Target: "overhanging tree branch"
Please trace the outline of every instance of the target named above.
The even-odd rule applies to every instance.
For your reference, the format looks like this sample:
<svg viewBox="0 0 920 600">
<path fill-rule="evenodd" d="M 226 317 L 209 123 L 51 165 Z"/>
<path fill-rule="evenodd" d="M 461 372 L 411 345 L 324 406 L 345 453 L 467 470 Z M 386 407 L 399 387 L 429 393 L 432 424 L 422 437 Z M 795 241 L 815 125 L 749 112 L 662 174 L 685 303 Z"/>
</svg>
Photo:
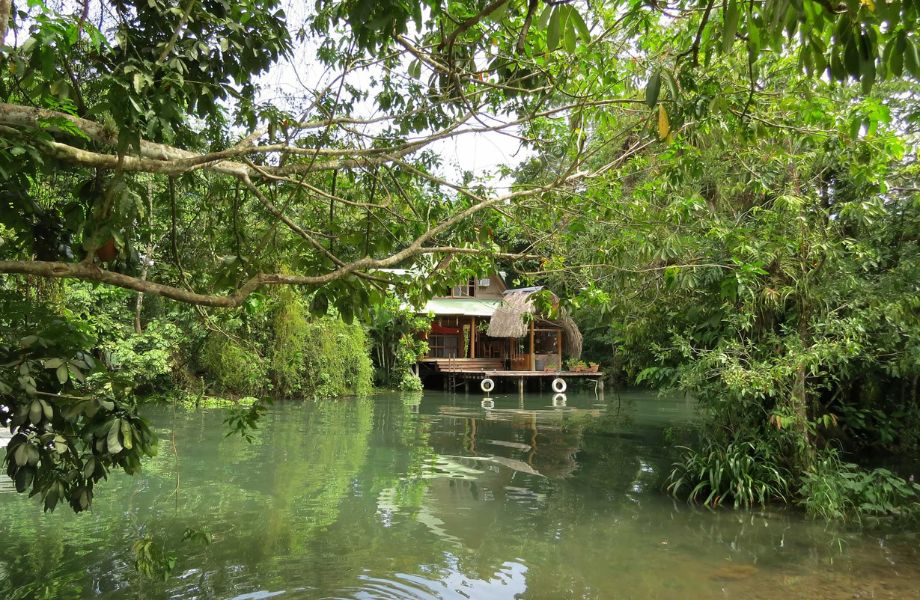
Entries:
<svg viewBox="0 0 920 600">
<path fill-rule="evenodd" d="M 317 287 L 349 276 L 372 270 L 394 267 L 413 257 L 425 254 L 470 254 L 495 256 L 494 253 L 473 248 L 445 246 L 425 246 L 428 242 L 479 212 L 499 204 L 543 193 L 559 186 L 569 184 L 593 174 L 579 171 L 541 186 L 489 198 L 483 198 L 467 190 L 466 194 L 477 202 L 426 231 L 406 247 L 384 258 L 365 257 L 342 265 L 332 271 L 317 275 L 294 275 L 278 273 L 260 273 L 251 277 L 230 294 L 204 294 L 100 268 L 95 264 L 87 262 L 72 263 L 49 261 L 0 261 L 0 273 L 30 275 L 48 278 L 76 279 L 97 282 L 197 305 L 230 308 L 240 306 L 255 290 L 268 285 L 293 285 Z M 525 258 L 525 255 L 501 254 L 503 258 Z"/>
</svg>

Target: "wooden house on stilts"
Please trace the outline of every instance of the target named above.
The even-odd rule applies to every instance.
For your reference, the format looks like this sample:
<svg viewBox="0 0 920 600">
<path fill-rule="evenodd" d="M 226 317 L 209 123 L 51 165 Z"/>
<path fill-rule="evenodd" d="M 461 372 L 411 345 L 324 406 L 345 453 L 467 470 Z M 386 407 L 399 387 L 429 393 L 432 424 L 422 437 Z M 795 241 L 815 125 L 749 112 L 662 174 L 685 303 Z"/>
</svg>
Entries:
<svg viewBox="0 0 920 600">
<path fill-rule="evenodd" d="M 582 376 L 601 377 L 598 373 L 563 371 L 564 360 L 580 358 L 582 337 L 575 323 L 559 305 L 558 297 L 541 287 L 508 289 L 501 275 L 493 274 L 487 277 L 471 278 L 463 285 L 455 286 L 429 301 L 419 312 L 434 317 L 429 331 L 420 333 L 428 340 L 429 352 L 419 359 L 419 374 L 429 386 L 435 379 L 443 380 L 446 385 L 464 383 L 474 380 L 516 378 L 522 390 L 525 379 L 555 378 Z"/>
</svg>

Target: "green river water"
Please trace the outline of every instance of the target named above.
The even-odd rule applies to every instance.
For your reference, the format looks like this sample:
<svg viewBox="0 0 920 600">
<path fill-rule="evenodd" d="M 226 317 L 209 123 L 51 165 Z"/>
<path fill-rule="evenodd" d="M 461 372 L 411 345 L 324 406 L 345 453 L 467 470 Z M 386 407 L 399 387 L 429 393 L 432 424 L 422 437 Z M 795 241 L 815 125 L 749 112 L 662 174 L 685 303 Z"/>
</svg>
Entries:
<svg viewBox="0 0 920 600">
<path fill-rule="evenodd" d="M 136 478 L 118 474 L 98 486 L 93 512 L 76 516 L 64 508 L 44 516 L 35 501 L 14 493 L 0 493 L 0 598 L 49 596 L 59 598 L 611 598 L 920 598 L 920 551 L 917 531 L 858 530 L 809 521 L 796 511 L 711 511 L 674 501 L 662 492 L 662 481 L 676 453 L 668 429 L 688 424 L 694 412 L 686 400 L 634 393 L 599 400 L 594 393 L 567 395 L 564 405 L 550 395 L 496 396 L 493 408 L 483 408 L 481 396 L 426 392 L 424 396 L 379 395 L 363 400 L 274 403 L 250 442 L 226 435 L 223 410 L 184 411 L 161 407 L 144 409 L 161 438 L 159 453 Z M 176 556 L 175 568 L 166 579 L 142 579 L 134 568 L 133 542 L 148 535 Z M 212 542 L 181 541 L 187 528 L 206 531 Z"/>
</svg>

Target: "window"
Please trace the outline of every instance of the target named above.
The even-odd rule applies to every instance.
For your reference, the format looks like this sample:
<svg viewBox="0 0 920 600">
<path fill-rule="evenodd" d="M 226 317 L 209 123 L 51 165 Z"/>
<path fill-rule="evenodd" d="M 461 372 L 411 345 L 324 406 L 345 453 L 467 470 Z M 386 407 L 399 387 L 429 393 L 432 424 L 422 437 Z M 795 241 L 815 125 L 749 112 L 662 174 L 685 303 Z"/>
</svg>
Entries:
<svg viewBox="0 0 920 600">
<path fill-rule="evenodd" d="M 458 317 L 442 316 L 436 318 L 432 323 L 430 333 L 428 338 L 429 348 L 428 356 L 432 358 L 457 358 L 461 356 L 460 349 L 462 334 L 462 325 Z"/>
<path fill-rule="evenodd" d="M 464 297 L 475 297 L 476 285 L 476 278 L 470 277 L 465 285 L 460 285 L 450 288 L 445 295 L 449 297 L 459 298 Z"/>
<path fill-rule="evenodd" d="M 430 334 L 429 339 L 429 349 L 428 356 L 432 358 L 458 358 L 458 337 L 455 335 Z"/>
<path fill-rule="evenodd" d="M 555 354 L 559 352 L 558 342 L 559 340 L 559 334 L 558 330 L 552 329 L 536 329 L 534 337 L 534 348 L 535 354 Z"/>
</svg>

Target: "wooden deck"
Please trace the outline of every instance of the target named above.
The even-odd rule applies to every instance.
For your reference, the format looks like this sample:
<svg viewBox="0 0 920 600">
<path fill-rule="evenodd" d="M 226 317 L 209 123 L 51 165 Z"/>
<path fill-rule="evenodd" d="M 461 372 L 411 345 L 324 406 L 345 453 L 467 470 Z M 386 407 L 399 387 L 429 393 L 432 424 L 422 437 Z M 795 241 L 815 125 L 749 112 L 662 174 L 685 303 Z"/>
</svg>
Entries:
<svg viewBox="0 0 920 600">
<path fill-rule="evenodd" d="M 461 378 L 479 379 L 487 377 L 492 378 L 586 378 L 602 379 L 605 375 L 601 372 L 569 371 L 523 371 L 501 370 L 463 369 L 452 369 L 442 371 Z"/>
<path fill-rule="evenodd" d="M 499 358 L 459 359 L 446 358 L 428 358 L 418 361 L 433 366 L 440 372 L 481 371 L 499 371 L 503 370 L 504 361 Z"/>
<path fill-rule="evenodd" d="M 604 376 L 603 372 L 567 371 L 523 371 L 501 370 L 471 369 L 452 369 L 444 372 L 445 378 L 444 382 L 446 390 L 452 390 L 462 386 L 465 390 L 469 391 L 474 382 L 490 379 L 496 383 L 510 380 L 516 382 L 518 391 L 523 397 L 527 381 L 538 381 L 542 390 L 544 381 L 560 379 L 564 382 L 579 379 L 595 383 L 596 389 L 603 396 L 604 384 Z"/>
<path fill-rule="evenodd" d="M 444 376 L 443 382 L 446 391 L 462 387 L 468 391 L 473 382 L 489 379 L 495 382 L 512 380 L 516 382 L 519 392 L 523 395 L 527 381 L 538 381 L 542 390 L 544 380 L 585 380 L 594 382 L 598 391 L 603 392 L 604 382 L 604 372 L 560 370 L 513 370 L 506 368 L 504 360 L 496 358 L 455 359 L 451 358 L 423 358 L 418 363 L 429 365 Z"/>
</svg>

